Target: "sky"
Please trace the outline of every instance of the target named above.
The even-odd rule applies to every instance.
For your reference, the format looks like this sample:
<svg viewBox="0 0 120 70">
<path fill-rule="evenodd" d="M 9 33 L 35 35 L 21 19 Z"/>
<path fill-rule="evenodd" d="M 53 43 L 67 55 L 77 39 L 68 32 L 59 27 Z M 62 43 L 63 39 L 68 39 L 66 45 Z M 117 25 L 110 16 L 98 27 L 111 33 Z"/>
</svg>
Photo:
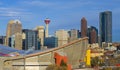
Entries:
<svg viewBox="0 0 120 70">
<path fill-rule="evenodd" d="M 76 29 L 80 30 L 80 21 L 82 17 L 85 17 L 87 21 L 88 26 L 94 26 L 99 29 L 99 13 L 105 11 L 112 11 L 112 23 L 113 27 L 112 28 L 113 42 L 120 42 L 120 31 L 119 33 L 120 27 L 120 0 L 0 0 L 0 35 L 6 35 L 6 30 L 8 22 L 11 20 L 19 19 L 20 20 L 22 24 L 22 28 L 25 29 L 33 29 L 37 26 L 45 26 L 44 20 L 47 18 L 49 18 L 51 21 L 49 25 L 49 34 L 50 34 L 54 35 L 55 31 L 62 29 L 68 30 L 72 29 Z"/>
</svg>

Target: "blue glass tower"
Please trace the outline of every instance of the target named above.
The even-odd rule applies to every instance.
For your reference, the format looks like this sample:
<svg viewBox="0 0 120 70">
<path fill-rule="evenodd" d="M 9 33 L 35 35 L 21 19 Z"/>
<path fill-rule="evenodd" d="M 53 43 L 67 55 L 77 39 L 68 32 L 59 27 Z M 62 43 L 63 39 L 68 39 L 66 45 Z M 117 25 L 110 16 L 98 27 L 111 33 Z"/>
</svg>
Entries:
<svg viewBox="0 0 120 70">
<path fill-rule="evenodd" d="M 23 29 L 23 33 L 25 33 L 25 37 L 27 38 L 23 39 L 23 50 L 27 50 L 33 47 L 36 49 L 34 50 L 38 50 L 39 48 L 38 44 L 39 42 L 37 38 L 37 31 L 33 30 L 25 29 Z"/>
<path fill-rule="evenodd" d="M 47 48 L 53 48 L 58 47 L 58 38 L 53 36 L 51 37 L 46 37 L 44 41 L 44 46 L 47 46 Z"/>
<path fill-rule="evenodd" d="M 106 12 L 101 12 L 99 16 L 100 26 L 100 41 L 102 45 L 102 42 L 111 43 L 112 41 L 112 12 L 110 11 L 104 11 Z"/>
</svg>

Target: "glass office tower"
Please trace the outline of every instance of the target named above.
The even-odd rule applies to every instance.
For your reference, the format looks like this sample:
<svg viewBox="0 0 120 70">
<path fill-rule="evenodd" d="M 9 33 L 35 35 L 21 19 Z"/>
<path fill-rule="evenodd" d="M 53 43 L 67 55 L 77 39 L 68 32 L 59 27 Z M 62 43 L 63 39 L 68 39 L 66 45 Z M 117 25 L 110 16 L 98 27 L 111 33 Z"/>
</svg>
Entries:
<svg viewBox="0 0 120 70">
<path fill-rule="evenodd" d="M 106 12 L 101 12 L 99 16 L 100 26 L 100 41 L 102 45 L 102 42 L 111 43 L 112 41 L 112 12 L 110 11 L 104 11 Z"/>
</svg>

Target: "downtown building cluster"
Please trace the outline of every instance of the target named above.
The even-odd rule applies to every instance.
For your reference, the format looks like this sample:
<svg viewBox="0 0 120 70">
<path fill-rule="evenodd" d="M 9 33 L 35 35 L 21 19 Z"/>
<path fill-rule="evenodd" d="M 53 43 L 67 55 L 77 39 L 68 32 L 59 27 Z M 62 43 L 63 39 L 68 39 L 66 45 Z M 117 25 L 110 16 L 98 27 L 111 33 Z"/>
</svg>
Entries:
<svg viewBox="0 0 120 70">
<path fill-rule="evenodd" d="M 89 39 L 89 43 L 92 44 L 99 43 L 99 46 L 102 47 L 102 43 L 104 42 L 105 43 L 112 43 L 112 12 L 108 11 L 104 11 L 106 12 L 101 12 L 99 16 L 99 33 L 98 35 L 98 30 L 97 28 L 93 26 L 89 26 L 88 28 L 87 23 L 87 21 L 85 17 L 82 18 L 80 22 L 81 24 L 81 28 L 80 30 L 72 29 L 68 31 L 63 29 L 59 30 L 55 32 L 54 36 L 49 35 L 49 26 L 48 28 L 50 21 L 50 19 L 45 19 L 45 21 L 46 27 L 42 26 L 37 26 L 36 28 L 32 29 L 22 29 L 22 23 L 18 20 L 10 20 L 8 23 L 6 32 L 6 36 L 0 36 L 0 43 L 2 44 L 6 44 L 4 45 L 9 46 L 16 49 L 21 50 L 27 50 L 33 48 L 31 49 L 39 50 L 61 46 L 79 38 L 88 37 Z"/>
</svg>

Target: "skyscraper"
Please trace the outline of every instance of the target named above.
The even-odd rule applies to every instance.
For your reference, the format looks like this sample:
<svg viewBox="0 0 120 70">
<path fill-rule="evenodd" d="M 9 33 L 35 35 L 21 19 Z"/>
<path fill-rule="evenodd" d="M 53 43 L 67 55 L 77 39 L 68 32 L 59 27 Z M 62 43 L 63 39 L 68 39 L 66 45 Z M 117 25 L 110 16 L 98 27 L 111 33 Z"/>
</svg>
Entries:
<svg viewBox="0 0 120 70">
<path fill-rule="evenodd" d="M 68 43 L 68 31 L 63 30 L 59 30 L 55 32 L 55 35 L 58 39 L 58 46 L 61 46 Z"/>
<path fill-rule="evenodd" d="M 58 47 L 58 38 L 56 37 L 53 36 L 45 38 L 44 42 L 44 46 L 47 46 L 47 48 L 53 48 Z"/>
<path fill-rule="evenodd" d="M 20 33 L 16 33 L 10 37 L 9 40 L 9 46 L 16 49 L 21 50 L 22 50 L 22 34 Z"/>
<path fill-rule="evenodd" d="M 39 42 L 39 41 L 37 37 L 37 31 L 33 30 L 25 29 L 23 29 L 22 33 L 23 31 L 23 50 L 27 50 L 33 48 L 36 50 L 40 49 L 39 44 L 38 46 Z"/>
<path fill-rule="evenodd" d="M 7 26 L 6 37 L 6 45 L 11 47 L 10 44 L 11 42 L 10 41 L 11 39 L 10 38 L 17 33 L 20 33 L 21 35 L 22 31 L 22 25 L 20 21 L 18 20 L 10 20 Z M 23 44 L 21 42 L 17 41 L 16 40 L 16 44 L 17 42 L 21 44 Z M 14 47 L 20 47 L 22 46 L 17 46 L 17 45 Z M 16 36 L 15 38 L 17 39 Z M 18 35 L 17 37 L 19 37 Z"/>
<path fill-rule="evenodd" d="M 82 37 L 87 37 L 87 20 L 83 17 L 81 20 L 81 37 L 84 38 Z"/>
<path fill-rule="evenodd" d="M 6 36 L 0 36 L 0 44 L 4 44 L 3 45 L 5 44 L 5 40 Z"/>
<path fill-rule="evenodd" d="M 34 29 L 37 30 L 38 34 L 38 38 L 40 39 L 40 45 L 43 46 L 44 44 L 44 35 L 45 37 L 44 32 L 44 26 L 38 26 Z"/>
<path fill-rule="evenodd" d="M 96 43 L 98 43 L 98 29 L 96 27 L 92 26 L 88 27 L 87 31 L 87 35 L 89 39 L 89 43 L 91 44 Z"/>
<path fill-rule="evenodd" d="M 74 40 L 78 39 L 79 31 L 75 29 L 71 29 L 68 33 L 69 33 L 69 42 Z"/>
<path fill-rule="evenodd" d="M 101 42 L 111 43 L 112 41 L 112 12 L 110 11 L 104 11 L 106 12 L 101 12 L 99 16 L 99 20 L 100 24 L 99 22 L 100 26 L 99 25 L 100 28 L 100 40 L 101 38 L 100 42 L 103 43 Z"/>
<path fill-rule="evenodd" d="M 22 33 L 16 33 L 15 36 L 15 49 L 22 50 Z"/>
</svg>

